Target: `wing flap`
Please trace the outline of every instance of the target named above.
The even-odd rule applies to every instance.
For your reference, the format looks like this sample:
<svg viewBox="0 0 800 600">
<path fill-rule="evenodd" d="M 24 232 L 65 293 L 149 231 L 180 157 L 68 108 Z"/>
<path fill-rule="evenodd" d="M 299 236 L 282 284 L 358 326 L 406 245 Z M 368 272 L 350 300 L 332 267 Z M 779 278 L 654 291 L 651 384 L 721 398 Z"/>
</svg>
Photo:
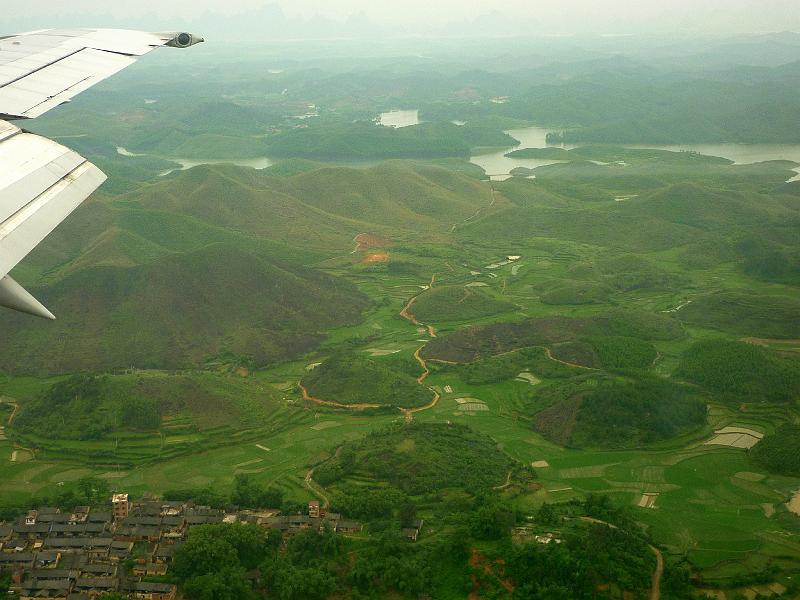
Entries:
<svg viewBox="0 0 800 600">
<path fill-rule="evenodd" d="M 53 318 L 52 314 L 7 274 L 49 234 L 107 178 L 101 171 L 76 153 L 52 141 L 23 131 L 2 119 L 31 118 L 42 114 L 133 63 L 135 58 L 163 45 L 184 48 L 203 42 L 203 38 L 187 33 L 151 33 L 122 30 L 88 29 L 51 29 L 0 38 L 0 305 L 47 318 Z"/>
<path fill-rule="evenodd" d="M 120 54 L 91 49 L 82 49 L 11 83 L 0 88 L 0 108 L 4 114 L 30 118 L 37 117 L 59 104 L 66 102 L 82 91 L 102 80 L 107 78 L 135 62 L 133 58 Z"/>
<path fill-rule="evenodd" d="M 96 167 L 72 151 L 46 138 L 20 132 L 0 142 L 0 277 L 4 276 L 41 241 L 105 180 L 105 175 Z"/>
</svg>

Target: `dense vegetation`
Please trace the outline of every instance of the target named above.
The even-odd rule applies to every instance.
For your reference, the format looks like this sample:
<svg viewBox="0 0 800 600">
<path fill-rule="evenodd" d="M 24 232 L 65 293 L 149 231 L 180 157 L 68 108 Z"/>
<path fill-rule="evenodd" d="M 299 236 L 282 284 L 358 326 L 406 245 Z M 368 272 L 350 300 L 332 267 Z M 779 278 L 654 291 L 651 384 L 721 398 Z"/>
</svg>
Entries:
<svg viewBox="0 0 800 600">
<path fill-rule="evenodd" d="M 782 403 L 795 402 L 800 394 L 800 363 L 795 359 L 781 357 L 758 345 L 732 341 L 713 339 L 696 343 L 684 354 L 678 373 L 682 376 L 720 394 L 724 398 L 736 401 L 759 403 L 778 402 Z"/>
<path fill-rule="evenodd" d="M 584 396 L 578 410 L 575 425 L 570 438 L 570 443 L 580 447 L 635 447 L 672 438 L 679 433 L 703 425 L 706 417 L 706 407 L 704 403 L 690 394 L 682 387 L 668 381 L 654 378 L 644 378 L 631 382 L 604 383 Z"/>
<path fill-rule="evenodd" d="M 517 323 L 502 323 L 466 327 L 451 334 L 434 339 L 424 348 L 425 357 L 461 362 L 470 362 L 479 358 L 496 355 L 526 347 L 547 345 L 578 340 L 584 336 L 604 336 L 629 337 L 651 340 L 676 339 L 683 335 L 680 325 L 676 320 L 666 316 L 633 311 L 617 310 L 589 318 L 556 317 L 533 318 Z"/>
<path fill-rule="evenodd" d="M 546 357 L 544 349 L 540 348 L 527 348 L 518 351 L 487 358 L 460 365 L 446 366 L 445 371 L 456 373 L 462 381 L 471 385 L 481 385 L 494 384 L 514 378 L 527 369 L 538 377 L 560 379 L 574 376 L 581 372 L 569 366 L 551 360 Z"/>
<path fill-rule="evenodd" d="M 420 294 L 412 306 L 411 311 L 420 321 L 433 323 L 451 321 L 468 321 L 482 318 L 513 310 L 513 305 L 507 302 L 499 300 L 478 289 L 459 286 L 437 286 Z"/>
<path fill-rule="evenodd" d="M 56 383 L 38 397 L 28 403 L 15 421 L 15 426 L 20 432 L 34 434 L 47 438 L 88 440 L 98 438 L 112 430 L 122 428 L 137 430 L 156 430 L 161 424 L 160 407 L 156 401 L 150 398 L 132 395 L 124 386 L 116 385 L 107 379 L 83 375 L 75 375 Z"/>
<path fill-rule="evenodd" d="M 800 321 L 797 317 L 800 312 L 800 301 L 797 297 L 768 295 L 759 293 L 730 291 L 712 294 L 698 299 L 680 311 L 680 319 L 695 326 L 719 330 L 727 333 L 764 338 L 795 339 L 800 337 Z"/>
<path fill-rule="evenodd" d="M 800 426 L 793 424 L 786 424 L 775 432 L 767 435 L 752 450 L 753 457 L 767 469 L 772 472 L 790 476 L 800 476 Z"/>
<path fill-rule="evenodd" d="M 408 425 L 400 425 L 368 434 L 362 441 L 345 444 L 339 454 L 326 469 L 338 471 L 335 479 L 329 475 L 327 481 L 332 482 L 352 474 L 361 474 L 389 484 L 411 495 L 417 495 L 449 488 L 460 488 L 476 493 L 504 483 L 508 472 L 519 466 L 500 450 L 490 437 L 459 424 L 433 424 L 413 423 Z"/>
<path fill-rule="evenodd" d="M 585 503 L 559 507 L 545 506 L 535 518 L 541 526 L 555 528 L 564 543 L 544 545 L 531 541 L 511 545 L 509 535 L 516 518 L 512 511 L 500 530 L 493 529 L 499 503 L 489 498 L 480 498 L 471 516 L 459 515 L 446 529 L 422 543 L 413 544 L 401 538 L 398 531 L 403 520 L 389 519 L 368 539 L 358 539 L 333 533 L 329 528 L 302 531 L 283 542 L 279 533 L 250 525 L 204 525 L 193 528 L 187 543 L 175 555 L 175 572 L 184 593 L 194 598 L 215 600 L 275 597 L 287 600 L 325 599 L 334 596 L 415 598 L 424 593 L 436 598 L 460 598 L 479 588 L 486 597 L 506 597 L 512 587 L 514 598 L 549 599 L 594 598 L 597 588 L 610 583 L 607 598 L 642 597 L 648 592 L 655 559 L 642 532 L 625 511 L 611 505 L 606 498 L 591 496 Z M 487 556 L 474 544 L 493 539 Z M 574 517 L 584 516 L 603 520 L 588 523 Z"/>
<path fill-rule="evenodd" d="M 613 581 L 619 589 L 634 593 L 636 597 L 644 597 L 639 592 L 647 589 L 652 571 L 652 556 L 641 534 L 635 531 L 595 524 L 568 536 L 562 544 L 527 544 L 513 549 L 507 563 L 506 572 L 515 583 L 514 598 L 542 600 L 572 600 L 597 598 L 597 588 Z"/>
<path fill-rule="evenodd" d="M 596 354 L 601 365 L 605 368 L 611 370 L 634 369 L 644 369 L 652 365 L 659 354 L 651 343 L 636 338 L 620 336 L 593 336 L 586 339 Z"/>
<path fill-rule="evenodd" d="M 471 126 L 461 127 L 448 123 L 424 123 L 419 125 L 394 129 L 369 123 L 322 127 L 313 125 L 307 129 L 289 131 L 267 139 L 267 151 L 271 156 L 335 160 L 411 158 L 469 157 L 472 149 L 479 146 L 494 146 L 501 147 L 513 145 L 513 138 L 493 128 Z"/>
<path fill-rule="evenodd" d="M 416 378 L 396 369 L 392 363 L 386 360 L 368 358 L 363 355 L 341 353 L 330 358 L 306 374 L 302 382 L 312 397 L 342 404 L 374 404 L 407 408 L 421 406 L 430 402 L 433 393 L 425 387 L 418 384 Z"/>
<path fill-rule="evenodd" d="M 140 266 L 91 266 L 68 274 L 59 281 L 39 290 L 49 305 L 65 316 L 50 329 L 30 332 L 31 322 L 3 314 L 7 343 L 0 350 L 1 359 L 10 371 L 62 373 L 83 369 L 100 370 L 135 367 L 185 368 L 228 353 L 240 356 L 243 364 L 263 365 L 305 352 L 321 340 L 320 329 L 357 320 L 366 300 L 352 286 L 316 271 L 275 260 L 265 260 L 231 245 L 211 245 L 199 251 L 166 256 Z M 54 340 L 65 339 L 69 331 L 69 352 Z M 85 305 L 86 297 L 91 299 L 91 307 Z"/>
</svg>

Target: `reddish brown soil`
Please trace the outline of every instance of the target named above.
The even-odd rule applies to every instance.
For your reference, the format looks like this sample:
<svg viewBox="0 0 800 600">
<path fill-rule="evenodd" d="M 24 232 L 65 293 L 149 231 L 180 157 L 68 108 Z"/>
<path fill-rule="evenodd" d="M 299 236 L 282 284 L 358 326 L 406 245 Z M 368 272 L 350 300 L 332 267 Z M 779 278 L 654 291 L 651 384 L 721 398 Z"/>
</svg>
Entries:
<svg viewBox="0 0 800 600">
<path fill-rule="evenodd" d="M 353 404 L 344 404 L 333 401 L 319 399 L 311 396 L 307 389 L 300 382 L 298 385 L 301 391 L 304 400 L 313 402 L 320 405 L 331 406 L 339 408 L 354 410 L 362 410 L 376 408 L 380 408 L 382 405 L 372 404 L 361 404 L 357 403 Z"/>
<path fill-rule="evenodd" d="M 391 245 L 391 241 L 387 238 L 374 234 L 364 233 L 360 233 L 355 237 L 355 241 L 357 244 L 357 251 L 366 251 L 372 248 L 382 248 Z"/>
<path fill-rule="evenodd" d="M 362 259 L 362 263 L 366 264 L 381 263 L 388 263 L 390 259 L 389 253 L 369 253 Z"/>
</svg>

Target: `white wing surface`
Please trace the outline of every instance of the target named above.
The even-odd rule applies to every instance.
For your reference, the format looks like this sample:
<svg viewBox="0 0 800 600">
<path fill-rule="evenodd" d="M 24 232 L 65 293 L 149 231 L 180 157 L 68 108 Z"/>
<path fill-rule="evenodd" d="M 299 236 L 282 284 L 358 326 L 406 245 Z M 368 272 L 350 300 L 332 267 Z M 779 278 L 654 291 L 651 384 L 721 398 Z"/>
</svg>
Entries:
<svg viewBox="0 0 800 600">
<path fill-rule="evenodd" d="M 9 272 L 107 178 L 98 168 L 71 150 L 48 139 L 25 132 L 8 121 L 36 117 L 69 100 L 77 94 L 134 62 L 136 58 L 160 46 L 187 47 L 204 40 L 187 32 L 159 34 L 121 30 L 44 30 L 0 39 L 0 120 L 0 156 L 0 305 L 50 319 L 55 317 L 9 276 Z"/>
</svg>

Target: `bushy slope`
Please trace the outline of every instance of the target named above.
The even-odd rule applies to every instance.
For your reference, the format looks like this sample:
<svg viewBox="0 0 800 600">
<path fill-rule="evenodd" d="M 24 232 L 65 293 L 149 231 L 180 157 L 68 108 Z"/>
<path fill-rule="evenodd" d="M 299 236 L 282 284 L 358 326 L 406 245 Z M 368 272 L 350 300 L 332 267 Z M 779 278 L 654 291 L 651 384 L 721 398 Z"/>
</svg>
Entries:
<svg viewBox="0 0 800 600">
<path fill-rule="evenodd" d="M 335 160 L 412 158 L 468 157 L 472 148 L 480 146 L 510 147 L 514 142 L 511 137 L 494 128 L 475 126 L 460 127 L 447 122 L 437 122 L 396 129 L 376 125 L 372 123 L 360 123 L 323 126 L 313 125 L 306 129 L 289 130 L 273 136 L 265 140 L 270 156 Z"/>
<path fill-rule="evenodd" d="M 367 435 L 363 440 L 346 444 L 333 464 L 341 469 L 339 475 L 358 474 L 382 482 L 388 483 L 412 495 L 434 492 L 449 488 L 460 488 L 474 494 L 503 483 L 509 470 L 518 465 L 500 450 L 492 438 L 459 424 L 415 423 L 405 425 L 396 425 Z"/>
<path fill-rule="evenodd" d="M 405 230 L 418 237 L 444 236 L 454 223 L 462 221 L 490 203 L 490 192 L 475 179 L 439 167 L 396 161 L 365 169 L 334 167 L 313 168 L 290 177 L 274 177 L 262 172 L 223 165 L 202 166 L 176 174 L 169 179 L 141 189 L 125 197 L 127 201 L 152 210 L 169 211 L 191 216 L 215 225 L 270 238 L 287 244 L 340 251 L 350 247 L 354 235 L 375 229 L 396 232 Z"/>
<path fill-rule="evenodd" d="M 757 403 L 766 402 L 792 402 L 800 398 L 800 361 L 781 357 L 764 348 L 751 344 L 716 339 L 695 343 L 684 355 L 677 374 L 693 382 L 697 383 L 731 400 Z"/>
<path fill-rule="evenodd" d="M 681 320 L 695 326 L 746 336 L 766 338 L 794 339 L 800 337 L 800 300 L 795 296 L 758 293 L 730 290 L 710 294 L 699 297 L 678 313 Z"/>
<path fill-rule="evenodd" d="M 644 340 L 668 340 L 680 338 L 683 334 L 680 324 L 674 319 L 661 315 L 629 310 L 614 310 L 590 318 L 554 317 L 532 318 L 516 323 L 501 323 L 465 327 L 448 335 L 435 338 L 428 343 L 423 351 L 423 355 L 428 358 L 457 362 L 468 362 L 531 346 L 545 346 L 578 340 L 586 336 L 619 336 L 637 338 Z"/>
<path fill-rule="evenodd" d="M 101 197 L 81 208 L 38 248 L 14 274 L 61 318 L 49 327 L 26 316 L 5 312 L 0 315 L 6 342 L 0 350 L 0 370 L 50 373 L 127 367 L 178 368 L 201 365 L 206 360 L 225 355 L 232 360 L 259 365 L 297 355 L 312 348 L 328 328 L 357 322 L 367 300 L 350 284 L 302 265 L 352 251 L 356 234 L 385 232 L 428 240 L 446 239 L 453 225 L 489 205 L 491 193 L 478 180 L 438 167 L 397 161 L 369 169 L 317 168 L 282 177 L 230 165 L 202 166 L 164 178 L 111 201 Z"/>
<path fill-rule="evenodd" d="M 206 359 L 228 353 L 259 365 L 309 350 L 327 327 L 357 321 L 366 301 L 351 285 L 307 268 L 259 258 L 231 245 L 218 244 L 188 253 L 170 255 L 139 266 L 91 266 L 68 275 L 58 282 L 33 290 L 61 319 L 46 328 L 26 317 L 7 313 L 0 315 L 6 338 L 0 350 L 0 365 L 12 372 L 62 372 L 130 367 L 180 368 L 199 365 Z"/>
<path fill-rule="evenodd" d="M 327 360 L 306 375 L 302 382 L 311 396 L 324 400 L 345 404 L 374 404 L 392 407 L 412 408 L 430 403 L 434 393 L 418 383 L 414 377 L 396 369 L 387 360 L 372 359 L 357 355 L 342 353 Z"/>
<path fill-rule="evenodd" d="M 792 476 L 800 476 L 800 425 L 786 424 L 775 432 L 764 437 L 762 441 L 753 448 L 752 453 L 754 458 L 771 472 Z"/>
<path fill-rule="evenodd" d="M 563 391 L 551 390 L 557 397 L 550 406 L 536 414 L 534 420 L 536 429 L 555 442 L 574 447 L 596 447 L 613 448 L 636 447 L 672 438 L 676 435 L 702 425 L 706 418 L 706 405 L 685 387 L 663 379 L 645 376 L 631 380 L 607 380 L 593 386 L 583 387 L 570 393 L 566 387 Z"/>
<path fill-rule="evenodd" d="M 412 313 L 423 322 L 464 321 L 486 317 L 513 310 L 514 304 L 496 299 L 485 292 L 461 286 L 440 286 L 428 290 L 418 296 L 411 309 Z"/>
</svg>

